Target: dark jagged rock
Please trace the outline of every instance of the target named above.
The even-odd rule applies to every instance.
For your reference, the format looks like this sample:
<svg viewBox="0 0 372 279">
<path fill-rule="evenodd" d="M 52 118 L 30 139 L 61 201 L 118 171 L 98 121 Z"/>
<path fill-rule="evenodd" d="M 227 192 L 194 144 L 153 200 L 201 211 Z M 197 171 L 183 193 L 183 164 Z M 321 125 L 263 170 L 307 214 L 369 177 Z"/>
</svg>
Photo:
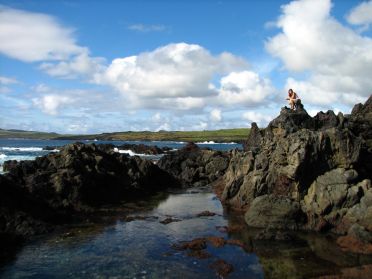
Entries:
<svg viewBox="0 0 372 279">
<path fill-rule="evenodd" d="M 46 202 L 39 199 L 34 196 L 25 189 L 7 177 L 0 175 L 0 246 L 4 247 L 10 243 L 19 244 L 25 237 L 29 237 L 33 235 L 50 232 L 52 227 L 56 225 L 65 223 L 70 221 L 70 214 L 65 210 L 57 210 L 48 205 Z M 9 249 L 13 249 L 13 247 L 9 247 Z"/>
<path fill-rule="evenodd" d="M 113 151 L 112 146 L 76 143 L 65 146 L 59 153 L 39 157 L 32 161 L 22 161 L 17 164 L 4 164 L 4 168 L 9 172 L 8 176 L 11 177 L 36 197 L 47 202 L 54 208 L 71 208 L 79 210 L 86 206 L 93 206 L 105 203 L 114 203 L 127 198 L 149 194 L 164 188 L 178 185 L 174 179 L 151 162 L 142 159 L 136 156 L 130 157 Z"/>
<path fill-rule="evenodd" d="M 260 130 L 255 122 L 254 121 L 251 125 L 251 127 L 249 135 L 247 140 L 243 143 L 243 147 L 244 151 L 251 151 L 255 153 L 259 152 L 259 150 L 261 143 L 262 139 L 262 135 Z"/>
<path fill-rule="evenodd" d="M 339 123 L 339 118 L 337 117 L 333 111 L 329 110 L 326 113 L 320 112 L 312 119 L 314 119 L 314 123 L 317 130 L 332 128 L 333 127 L 337 127 Z"/>
<path fill-rule="evenodd" d="M 318 113 L 314 118 L 310 117 L 303 108 L 293 111 L 286 108 L 282 109 L 279 116 L 269 123 L 266 129 L 260 130 L 253 122 L 251 133 L 243 147 L 246 152 L 232 151 L 229 166 L 224 177 L 225 186 L 221 198 L 225 204 L 235 208 L 246 210 L 246 222 L 252 226 L 318 230 L 332 230 L 338 233 L 346 233 L 353 224 L 357 223 L 368 231 L 372 231 L 372 202 L 370 198 L 372 171 L 372 95 L 364 105 L 356 105 L 350 115 L 335 114 L 331 111 Z"/>
<path fill-rule="evenodd" d="M 59 153 L 51 153 L 45 156 L 37 158 L 33 161 L 23 161 L 19 162 L 9 161 L 4 164 L 4 169 L 9 172 L 4 176 L 0 176 L 0 197 L 1 201 L 0 220 L 0 232 L 11 232 L 24 236 L 45 232 L 50 224 L 62 220 L 58 215 L 67 216 L 73 213 L 81 213 L 90 212 L 100 205 L 116 203 L 121 201 L 144 196 L 169 187 L 176 187 L 180 184 L 170 175 L 149 161 L 143 160 L 136 156 L 132 157 L 114 152 L 112 146 L 76 143 L 64 146 Z"/>
<path fill-rule="evenodd" d="M 193 143 L 189 143 L 182 149 L 166 155 L 160 159 L 157 165 L 162 169 L 168 172 L 181 182 L 185 187 L 194 186 L 204 186 L 216 180 L 223 175 L 228 165 L 229 159 L 228 154 L 220 151 L 213 151 L 209 149 L 202 149 Z"/>
</svg>

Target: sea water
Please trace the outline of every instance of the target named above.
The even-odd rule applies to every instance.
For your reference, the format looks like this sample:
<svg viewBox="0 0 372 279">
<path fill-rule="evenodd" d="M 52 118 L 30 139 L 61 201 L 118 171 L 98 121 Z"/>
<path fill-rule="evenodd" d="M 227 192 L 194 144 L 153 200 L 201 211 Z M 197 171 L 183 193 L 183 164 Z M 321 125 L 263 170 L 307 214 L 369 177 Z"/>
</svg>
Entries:
<svg viewBox="0 0 372 279">
<path fill-rule="evenodd" d="M 336 244 L 334 240 L 322 235 L 298 233 L 298 240 L 269 242 L 253 240 L 258 230 L 245 226 L 243 218 L 225 210 L 210 188 L 196 188 L 178 192 L 164 193 L 150 199 L 133 203 L 134 210 L 129 213 L 124 211 L 103 220 L 67 227 L 29 241 L 10 259 L 0 265 L 0 278 L 193 278 L 220 278 L 213 265 L 221 260 L 233 267 L 227 278 L 316 278 L 323 275 L 333 275 L 345 273 L 349 276 L 344 278 L 370 278 L 372 271 L 372 257 L 343 252 Z M 216 247 L 208 243 L 204 251 L 210 255 L 206 258 L 198 258 L 185 251 L 174 249 L 174 244 L 199 238 L 212 236 L 224 238 L 226 240 L 240 241 L 245 246 L 227 245 Z M 198 218 L 198 213 L 206 210 L 217 215 Z M 161 221 L 170 217 L 178 221 L 162 225 Z M 221 228 L 233 228 L 238 226 L 244 226 L 240 231 L 221 230 Z M 138 216 L 130 221 L 123 216 Z"/>
</svg>

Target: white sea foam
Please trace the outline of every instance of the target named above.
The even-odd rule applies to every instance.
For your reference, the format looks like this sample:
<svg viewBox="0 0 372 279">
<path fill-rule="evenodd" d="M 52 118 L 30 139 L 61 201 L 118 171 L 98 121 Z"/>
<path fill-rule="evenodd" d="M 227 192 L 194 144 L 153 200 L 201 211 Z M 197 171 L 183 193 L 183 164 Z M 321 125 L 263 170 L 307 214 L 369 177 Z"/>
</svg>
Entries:
<svg viewBox="0 0 372 279">
<path fill-rule="evenodd" d="M 0 148 L 1 150 L 10 151 L 18 151 L 31 152 L 42 151 L 44 150 L 40 147 L 2 147 Z"/>
<path fill-rule="evenodd" d="M 145 157 L 149 157 L 158 156 L 156 155 L 146 154 L 136 153 L 131 150 L 119 150 L 119 149 L 115 147 L 114 150 L 114 152 L 117 152 L 123 154 L 128 154 L 130 156 L 136 156 Z"/>
<path fill-rule="evenodd" d="M 8 155 L 3 154 L 0 154 L 0 160 L 2 160 L 8 157 L 6 156 Z"/>
<path fill-rule="evenodd" d="M 219 144 L 224 145 L 229 145 L 238 144 L 234 142 L 226 143 L 217 143 L 213 141 L 205 141 L 203 142 L 197 142 L 196 144 L 202 145 L 205 144 L 210 144 L 210 145 L 212 144 L 221 145 Z"/>
</svg>

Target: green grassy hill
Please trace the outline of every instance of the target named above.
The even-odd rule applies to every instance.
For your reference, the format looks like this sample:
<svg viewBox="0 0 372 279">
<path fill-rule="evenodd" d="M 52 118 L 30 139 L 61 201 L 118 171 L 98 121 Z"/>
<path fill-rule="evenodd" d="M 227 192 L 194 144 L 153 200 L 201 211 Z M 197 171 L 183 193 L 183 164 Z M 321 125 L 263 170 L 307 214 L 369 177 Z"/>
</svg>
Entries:
<svg viewBox="0 0 372 279">
<path fill-rule="evenodd" d="M 0 129 L 0 138 L 19 138 L 42 139 L 58 139 L 81 140 L 91 140 L 95 139 L 102 140 L 112 140 L 135 141 L 141 140 L 158 141 L 187 141 L 202 142 L 206 141 L 223 142 L 241 142 L 245 140 L 249 133 L 249 128 L 238 128 L 236 129 L 228 129 L 205 131 L 166 131 L 152 132 L 148 131 L 134 132 L 133 131 L 123 132 L 106 133 L 89 135 L 61 135 L 54 133 L 47 133 L 31 131 L 11 130 L 6 130 Z"/>
<path fill-rule="evenodd" d="M 58 134 L 56 133 L 49 133 L 32 131 L 16 130 L 12 130 L 14 129 L 8 130 L 0 129 L 0 138 L 18 138 L 37 139 L 52 139 L 61 135 Z"/>
</svg>

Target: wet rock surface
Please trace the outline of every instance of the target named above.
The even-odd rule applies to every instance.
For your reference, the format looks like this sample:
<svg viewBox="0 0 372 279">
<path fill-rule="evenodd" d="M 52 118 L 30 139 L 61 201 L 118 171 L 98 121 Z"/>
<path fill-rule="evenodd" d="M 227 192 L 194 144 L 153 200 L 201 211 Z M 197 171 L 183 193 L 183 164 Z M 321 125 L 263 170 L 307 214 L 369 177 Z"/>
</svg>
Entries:
<svg viewBox="0 0 372 279">
<path fill-rule="evenodd" d="M 350 115 L 335 114 L 331 111 L 321 112 L 311 118 L 303 108 L 293 111 L 286 108 L 282 109 L 279 116 L 269 123 L 267 128 L 260 130 L 254 122 L 247 140 L 244 144 L 244 152 L 232 151 L 229 165 L 224 176 L 224 187 L 220 198 L 227 206 L 244 211 L 247 224 L 253 227 L 287 229 L 302 229 L 320 231 L 331 231 L 346 235 L 353 224 L 357 224 L 370 233 L 372 229 L 372 196 L 371 192 L 372 164 L 372 96 L 365 103 L 356 105 Z"/>
</svg>

